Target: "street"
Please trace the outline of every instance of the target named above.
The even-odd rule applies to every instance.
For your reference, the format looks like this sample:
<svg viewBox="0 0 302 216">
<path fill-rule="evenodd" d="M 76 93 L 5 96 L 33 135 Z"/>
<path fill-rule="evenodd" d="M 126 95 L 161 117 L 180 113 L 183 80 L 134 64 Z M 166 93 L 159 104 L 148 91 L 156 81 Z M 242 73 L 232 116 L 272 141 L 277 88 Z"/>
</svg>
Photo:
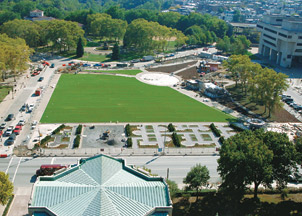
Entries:
<svg viewBox="0 0 302 216">
<path fill-rule="evenodd" d="M 199 163 L 203 165 L 207 166 L 210 172 L 211 180 L 209 180 L 213 183 L 221 181 L 217 172 L 217 162 L 218 156 L 130 156 L 122 158 L 126 160 L 126 165 L 134 165 L 140 167 L 144 166 L 151 169 L 152 174 L 157 174 L 165 178 L 167 177 L 167 170 L 169 167 L 169 179 L 175 181 L 182 188 L 182 181 L 185 176 L 192 166 Z M 43 164 L 76 164 L 80 158 L 76 157 L 40 157 L 36 158 L 28 157 L 15 157 L 13 156 L 9 158 L 4 158 L 0 159 L 0 171 L 2 171 L 9 174 L 9 179 L 13 182 L 15 187 L 31 187 L 35 180 L 35 173 L 38 168 Z"/>
</svg>

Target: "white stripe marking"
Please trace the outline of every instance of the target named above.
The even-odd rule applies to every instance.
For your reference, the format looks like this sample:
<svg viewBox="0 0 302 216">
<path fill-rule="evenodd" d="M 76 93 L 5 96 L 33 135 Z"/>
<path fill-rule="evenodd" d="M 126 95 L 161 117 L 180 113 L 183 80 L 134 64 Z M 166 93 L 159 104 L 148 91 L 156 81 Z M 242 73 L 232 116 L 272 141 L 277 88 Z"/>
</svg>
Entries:
<svg viewBox="0 0 302 216">
<path fill-rule="evenodd" d="M 14 183 L 15 178 L 19 167 L 22 159 L 22 157 L 21 157 L 16 168 L 16 170 L 14 174 L 14 176 L 12 180 L 12 183 Z"/>
<path fill-rule="evenodd" d="M 12 156 L 9 162 L 8 166 L 5 172 L 6 175 L 7 173 L 9 168 L 12 162 L 13 158 Z"/>
</svg>

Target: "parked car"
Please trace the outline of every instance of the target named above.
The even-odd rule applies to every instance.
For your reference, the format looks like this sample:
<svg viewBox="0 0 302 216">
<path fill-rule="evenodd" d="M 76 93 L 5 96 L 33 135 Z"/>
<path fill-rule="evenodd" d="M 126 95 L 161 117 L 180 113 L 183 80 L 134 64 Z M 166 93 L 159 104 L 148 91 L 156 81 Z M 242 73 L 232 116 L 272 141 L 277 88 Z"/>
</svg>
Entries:
<svg viewBox="0 0 302 216">
<path fill-rule="evenodd" d="M 94 64 L 93 67 L 101 67 L 103 65 L 98 63 L 96 64 Z"/>
<path fill-rule="evenodd" d="M 73 62 L 69 62 L 68 65 L 71 66 L 75 64 L 75 62 L 71 61 Z"/>
<path fill-rule="evenodd" d="M 297 105 L 293 107 L 294 109 L 298 111 L 302 110 L 302 106 L 301 105 Z"/>
<path fill-rule="evenodd" d="M 15 134 L 11 134 L 7 141 L 8 146 L 9 145 L 12 145 L 14 142 L 16 138 L 16 135 Z"/>
<path fill-rule="evenodd" d="M 31 129 L 35 129 L 37 124 L 37 122 L 38 121 L 34 120 L 31 125 Z"/>
<path fill-rule="evenodd" d="M 0 129 L 0 138 L 2 136 L 4 132 L 2 132 L 4 131 Z"/>
<path fill-rule="evenodd" d="M 35 104 L 30 104 L 28 107 L 28 111 L 29 113 L 33 111 L 34 105 Z"/>
<path fill-rule="evenodd" d="M 284 102 L 288 104 L 293 103 L 295 101 L 291 98 L 287 98 L 283 100 L 285 101 Z"/>
<path fill-rule="evenodd" d="M 6 121 L 10 121 L 14 118 L 14 114 L 9 114 L 6 119 Z"/>
<path fill-rule="evenodd" d="M 85 63 L 84 65 L 83 63 L 83 67 L 91 67 L 91 64 L 89 64 Z"/>
<path fill-rule="evenodd" d="M 11 126 L 9 127 L 8 127 L 5 133 L 5 136 L 10 136 L 11 135 L 13 131 L 13 127 Z"/>
<path fill-rule="evenodd" d="M 38 82 L 40 82 L 44 80 L 44 77 L 40 77 L 38 80 Z"/>
<path fill-rule="evenodd" d="M 0 129 L 4 129 L 6 127 L 6 123 L 5 122 L 0 125 Z"/>
<path fill-rule="evenodd" d="M 103 63 L 102 68 L 107 68 L 112 66 L 109 64 L 104 64 Z"/>
<path fill-rule="evenodd" d="M 22 119 L 20 120 L 19 121 L 17 125 L 19 125 L 24 126 L 25 122 L 26 121 Z"/>
<path fill-rule="evenodd" d="M 50 68 L 54 68 L 55 66 L 55 64 L 53 62 L 50 67 Z"/>
<path fill-rule="evenodd" d="M 130 61 L 132 63 L 137 63 L 141 61 L 139 59 L 135 59 Z"/>
<path fill-rule="evenodd" d="M 26 105 L 23 105 L 20 109 L 20 111 L 26 111 Z"/>
</svg>

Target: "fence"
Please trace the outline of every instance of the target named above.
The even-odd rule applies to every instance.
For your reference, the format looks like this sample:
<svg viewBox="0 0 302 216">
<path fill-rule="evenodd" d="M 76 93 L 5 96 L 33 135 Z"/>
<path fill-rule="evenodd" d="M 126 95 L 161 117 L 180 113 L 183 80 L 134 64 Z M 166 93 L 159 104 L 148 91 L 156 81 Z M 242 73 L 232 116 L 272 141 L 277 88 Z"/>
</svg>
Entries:
<svg viewBox="0 0 302 216">
<path fill-rule="evenodd" d="M 203 155 L 203 156 L 208 155 L 217 155 L 220 153 L 214 148 L 167 148 L 163 151 L 159 151 L 159 149 L 155 148 L 128 149 L 122 148 L 106 148 L 102 149 L 96 148 L 83 148 L 79 149 L 40 149 L 40 156 L 92 156 L 100 154 L 106 154 L 114 156 L 129 156 L 134 155 L 138 156 L 149 155 L 157 155 L 178 156 L 182 156 L 186 155 L 190 156 Z"/>
</svg>

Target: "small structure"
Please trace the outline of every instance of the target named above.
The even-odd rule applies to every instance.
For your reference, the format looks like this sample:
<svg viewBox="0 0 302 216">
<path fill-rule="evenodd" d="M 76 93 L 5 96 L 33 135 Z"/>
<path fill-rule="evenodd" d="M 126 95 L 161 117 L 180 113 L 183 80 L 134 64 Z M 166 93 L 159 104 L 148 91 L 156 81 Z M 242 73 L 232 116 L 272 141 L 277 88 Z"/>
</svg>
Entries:
<svg viewBox="0 0 302 216">
<path fill-rule="evenodd" d="M 215 62 L 213 61 L 209 62 L 204 60 L 205 61 L 200 61 L 198 65 L 197 66 L 197 72 L 200 73 L 205 73 L 214 72 L 218 70 L 220 65 L 222 64 L 219 62 Z"/>
<path fill-rule="evenodd" d="M 198 91 L 199 89 L 199 81 L 197 80 L 187 80 L 186 83 L 186 88 L 191 90 Z"/>
<path fill-rule="evenodd" d="M 250 118 L 252 119 L 248 119 L 247 121 L 249 124 L 250 129 L 257 129 L 261 128 L 265 126 L 265 122 L 263 120 L 254 118 Z"/>
<path fill-rule="evenodd" d="M 37 21 L 45 20 L 49 21 L 51 20 L 55 20 L 55 18 L 51 17 L 44 16 L 44 11 L 39 10 L 35 9 L 37 10 L 30 11 L 30 13 L 29 17 L 28 17 L 23 18 L 26 20 Z"/>
<path fill-rule="evenodd" d="M 210 98 L 219 98 L 225 96 L 226 92 L 225 89 L 222 88 L 212 83 L 209 83 L 199 82 L 200 90 L 203 94 Z"/>
<path fill-rule="evenodd" d="M 86 159 L 81 159 L 76 166 L 73 166 L 65 171 L 51 176 L 44 176 L 38 177 L 33 187 L 31 199 L 28 207 L 29 215 L 65 215 L 63 216 L 72 215 L 94 215 L 102 216 L 129 215 L 133 216 L 144 215 L 152 216 L 159 215 L 165 216 L 172 215 L 172 202 L 169 195 L 168 186 L 162 177 L 150 177 L 125 165 L 124 159 L 117 159 L 104 155 L 99 155 Z"/>
</svg>

